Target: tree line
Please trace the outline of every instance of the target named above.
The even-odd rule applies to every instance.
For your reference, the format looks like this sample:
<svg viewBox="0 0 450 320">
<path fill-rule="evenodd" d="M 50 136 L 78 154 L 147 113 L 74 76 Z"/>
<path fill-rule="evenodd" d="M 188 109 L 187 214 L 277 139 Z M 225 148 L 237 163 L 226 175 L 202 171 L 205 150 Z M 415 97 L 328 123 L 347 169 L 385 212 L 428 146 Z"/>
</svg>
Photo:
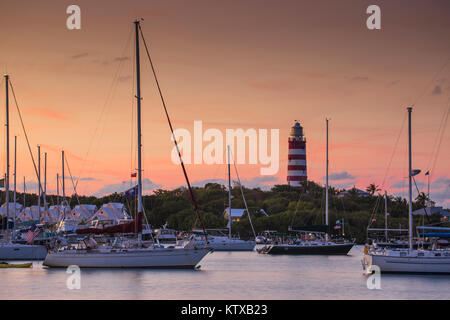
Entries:
<svg viewBox="0 0 450 320">
<path fill-rule="evenodd" d="M 285 233 L 291 228 L 299 228 L 303 226 L 320 225 L 325 224 L 325 188 L 314 182 L 310 181 L 302 187 L 294 187 L 287 185 L 276 185 L 266 191 L 259 188 L 243 188 L 251 219 L 256 233 L 260 233 L 266 230 L 274 230 Z M 384 196 L 378 193 L 379 189 L 374 183 L 365 188 L 368 192 L 368 196 L 359 196 L 355 189 L 350 189 L 344 197 L 337 197 L 344 190 L 333 188 L 329 188 L 329 230 L 336 235 L 341 235 L 345 231 L 344 236 L 355 239 L 360 243 L 364 242 L 367 236 L 366 231 L 370 222 L 372 228 L 384 228 Z M 152 227 L 159 227 L 165 224 L 170 228 L 182 231 L 189 231 L 200 226 L 195 214 L 188 189 L 183 187 L 173 190 L 156 189 L 152 194 L 143 196 L 143 206 L 147 220 Z M 223 213 L 228 206 L 228 191 L 225 186 L 215 183 L 209 183 L 202 187 L 193 187 L 201 218 L 206 228 L 225 228 L 228 222 Z M 133 215 L 136 209 L 136 201 L 134 197 L 127 199 L 123 193 L 115 193 L 102 197 L 72 195 L 67 198 L 67 203 L 73 207 L 77 204 L 93 204 L 100 208 L 104 203 L 115 202 L 125 203 L 130 214 Z M 408 202 L 405 198 L 388 196 L 388 228 L 407 228 L 408 222 Z M 252 231 L 248 214 L 244 214 L 240 221 L 232 223 L 232 232 L 244 238 L 252 238 Z M 232 208 L 245 208 L 239 187 L 235 185 L 232 189 Z M 420 194 L 413 204 L 413 210 L 424 208 L 424 195 Z M 37 205 L 37 194 L 26 194 L 26 206 Z M 336 220 L 344 218 L 344 229 L 335 230 Z M 55 195 L 48 195 L 47 201 L 50 205 L 57 204 L 57 199 Z M 440 216 L 432 216 L 426 222 L 440 222 Z M 23 203 L 23 194 L 17 193 L 17 202 Z M 418 215 L 414 223 L 424 223 Z M 4 192 L 0 190 L 0 197 L 4 198 Z M 262 208 L 268 215 L 261 212 Z"/>
</svg>

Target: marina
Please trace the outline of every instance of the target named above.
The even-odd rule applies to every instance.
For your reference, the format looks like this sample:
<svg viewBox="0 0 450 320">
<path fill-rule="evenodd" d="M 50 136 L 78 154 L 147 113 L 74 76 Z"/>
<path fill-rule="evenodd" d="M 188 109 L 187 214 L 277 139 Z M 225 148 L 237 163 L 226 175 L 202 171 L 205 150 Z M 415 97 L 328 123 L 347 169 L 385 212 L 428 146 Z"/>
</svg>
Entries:
<svg viewBox="0 0 450 320">
<path fill-rule="evenodd" d="M 450 3 L 439 0 L 428 3 L 410 0 L 414 19 L 388 1 L 382 6 L 328 1 L 328 5 L 288 0 L 281 4 L 268 2 L 167 2 L 163 1 L 112 3 L 106 15 L 98 1 L 67 6 L 50 0 L 55 6 L 30 4 L 31 8 L 47 19 L 37 22 L 18 10 L 19 4 L 1 4 L 7 28 L 1 29 L 0 68 L 0 121 L 4 127 L 0 151 L 0 300 L 421 300 L 450 300 L 450 171 L 449 162 L 450 74 L 450 48 L 448 44 Z M 213 315 L 218 309 L 188 304 L 181 315 Z M 324 14 L 335 13 L 339 18 L 318 26 Z M 58 10 L 68 15 L 65 26 L 60 24 Z M 408 36 L 404 30 L 417 30 Z"/>
</svg>

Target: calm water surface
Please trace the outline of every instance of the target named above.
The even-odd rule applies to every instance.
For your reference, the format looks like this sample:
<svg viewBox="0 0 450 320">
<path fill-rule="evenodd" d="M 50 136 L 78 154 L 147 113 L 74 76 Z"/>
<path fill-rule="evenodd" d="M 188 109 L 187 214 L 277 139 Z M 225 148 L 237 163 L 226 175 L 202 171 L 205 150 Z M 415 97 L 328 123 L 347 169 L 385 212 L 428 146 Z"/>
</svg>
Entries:
<svg viewBox="0 0 450 320">
<path fill-rule="evenodd" d="M 48 269 L 42 266 L 42 262 L 35 262 L 31 269 L 0 269 L 0 299 L 203 299 L 373 299 L 450 299 L 450 276 L 416 275 L 381 275 L 381 290 L 369 290 L 366 285 L 367 277 L 363 275 L 361 266 L 362 246 L 352 248 L 349 256 L 276 256 L 264 255 L 253 252 L 215 252 L 206 256 L 201 262 L 201 270 L 164 270 L 134 269 L 130 270 L 96 269 L 81 269 L 81 290 L 68 290 L 65 283 L 69 276 L 64 269 Z"/>
</svg>

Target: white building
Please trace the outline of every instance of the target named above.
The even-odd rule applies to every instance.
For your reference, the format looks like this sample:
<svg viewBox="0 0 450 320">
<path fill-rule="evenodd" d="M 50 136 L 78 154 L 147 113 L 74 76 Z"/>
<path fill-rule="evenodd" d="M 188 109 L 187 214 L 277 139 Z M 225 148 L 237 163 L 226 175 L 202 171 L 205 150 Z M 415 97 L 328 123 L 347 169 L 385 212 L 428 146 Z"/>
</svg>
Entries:
<svg viewBox="0 0 450 320">
<path fill-rule="evenodd" d="M 40 208 L 40 213 L 39 211 L 39 207 L 37 206 L 30 206 L 32 207 L 27 207 L 23 210 L 21 211 L 19 215 L 16 219 L 21 222 L 32 221 L 40 221 L 40 217 L 41 219 L 45 213 L 45 208 L 43 207 Z"/>
<path fill-rule="evenodd" d="M 71 216 L 75 219 L 77 219 L 81 221 L 87 221 L 91 219 L 92 219 L 96 212 L 97 208 L 95 205 L 83 204 L 74 207 L 74 208 L 71 212 Z"/>
<path fill-rule="evenodd" d="M 14 217 L 14 213 L 15 213 L 16 216 L 16 218 L 17 218 L 22 210 L 22 205 L 16 202 L 16 208 L 15 212 L 14 212 L 14 203 L 10 201 L 9 206 L 9 217 L 12 218 Z M 0 208 L 0 214 L 2 217 L 6 217 L 7 214 L 6 209 L 6 203 L 4 203 Z"/>
<path fill-rule="evenodd" d="M 92 218 L 91 220 L 99 220 L 110 221 L 114 224 L 119 220 L 124 220 L 131 219 L 127 212 L 124 204 L 120 203 L 109 203 L 102 205 L 102 206 L 95 214 Z"/>
<path fill-rule="evenodd" d="M 359 197 L 367 197 L 371 195 L 368 192 L 358 189 L 354 187 L 354 188 L 340 192 L 337 196 L 338 198 L 342 198 L 349 195 L 355 195 Z"/>
</svg>

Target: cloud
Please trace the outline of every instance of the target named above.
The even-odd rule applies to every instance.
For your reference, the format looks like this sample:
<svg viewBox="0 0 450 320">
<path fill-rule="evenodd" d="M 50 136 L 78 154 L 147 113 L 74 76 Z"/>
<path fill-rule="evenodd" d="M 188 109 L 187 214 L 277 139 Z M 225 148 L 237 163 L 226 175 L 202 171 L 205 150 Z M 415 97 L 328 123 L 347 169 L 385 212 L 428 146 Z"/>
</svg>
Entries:
<svg viewBox="0 0 450 320">
<path fill-rule="evenodd" d="M 390 187 L 390 188 L 397 189 L 403 189 L 407 187 L 408 186 L 408 182 L 405 180 L 400 180 L 402 181 L 397 181 L 393 183 Z"/>
<path fill-rule="evenodd" d="M 311 72 L 307 73 L 305 73 L 306 76 L 310 78 L 325 78 L 330 74 L 325 73 Z"/>
<path fill-rule="evenodd" d="M 436 85 L 433 90 L 432 93 L 434 95 L 438 95 L 442 93 L 442 90 L 440 85 Z"/>
<path fill-rule="evenodd" d="M 94 195 L 98 197 L 100 197 L 111 194 L 115 192 L 119 192 L 117 193 L 123 192 L 127 190 L 132 186 L 136 184 L 136 182 L 134 181 L 128 180 L 119 183 L 109 184 L 105 185 L 97 191 Z M 147 178 L 143 180 L 143 191 L 150 191 L 161 188 L 162 186 L 163 185 L 153 183 L 152 181 Z"/>
<path fill-rule="evenodd" d="M 391 186 L 391 188 L 396 189 L 404 189 L 408 188 L 408 182 L 406 178 L 404 179 L 406 180 L 401 180 L 394 182 Z M 418 187 L 420 191 L 425 188 L 427 187 L 427 183 L 419 181 L 416 180 L 417 187 Z M 414 182 L 412 182 L 413 184 L 413 189 L 416 190 L 417 190 L 414 184 Z"/>
<path fill-rule="evenodd" d="M 366 76 L 355 76 L 350 79 L 352 81 L 362 82 L 369 81 L 369 78 Z"/>
<path fill-rule="evenodd" d="M 433 182 L 432 183 L 433 185 L 437 185 L 442 187 L 446 187 L 450 186 L 450 178 L 446 177 L 447 176 L 444 176 L 440 177 Z"/>
<path fill-rule="evenodd" d="M 388 84 L 388 86 L 393 86 L 397 84 L 398 83 L 400 82 L 396 80 L 392 81 L 391 80 Z"/>
<path fill-rule="evenodd" d="M 333 173 L 329 174 L 329 180 L 334 181 L 344 180 L 355 179 L 355 176 L 354 176 L 350 174 L 346 171 L 342 171 L 342 172 Z M 324 180 L 327 177 L 323 177 Z"/>
<path fill-rule="evenodd" d="M 114 60 L 112 61 L 116 62 L 120 62 L 130 60 L 130 57 L 125 56 L 123 57 L 118 57 L 114 58 Z"/>
<path fill-rule="evenodd" d="M 63 114 L 51 109 L 42 107 L 33 107 L 29 109 L 29 112 L 33 114 L 34 115 L 40 116 L 45 118 L 49 118 L 57 120 L 68 120 L 68 118 L 64 115 Z"/>
<path fill-rule="evenodd" d="M 129 76 L 124 76 L 118 77 L 118 81 L 120 82 L 124 82 L 130 80 L 131 78 L 131 76 L 127 75 Z"/>
<path fill-rule="evenodd" d="M 77 55 L 73 55 L 69 58 L 73 59 L 77 59 L 85 57 L 89 55 L 86 51 L 85 53 L 75 54 Z"/>
<path fill-rule="evenodd" d="M 251 83 L 250 82 L 250 86 L 257 89 L 274 91 L 287 90 L 293 89 L 295 87 L 294 85 L 291 81 L 283 80 L 262 80 L 264 81 L 259 81 Z"/>
</svg>

